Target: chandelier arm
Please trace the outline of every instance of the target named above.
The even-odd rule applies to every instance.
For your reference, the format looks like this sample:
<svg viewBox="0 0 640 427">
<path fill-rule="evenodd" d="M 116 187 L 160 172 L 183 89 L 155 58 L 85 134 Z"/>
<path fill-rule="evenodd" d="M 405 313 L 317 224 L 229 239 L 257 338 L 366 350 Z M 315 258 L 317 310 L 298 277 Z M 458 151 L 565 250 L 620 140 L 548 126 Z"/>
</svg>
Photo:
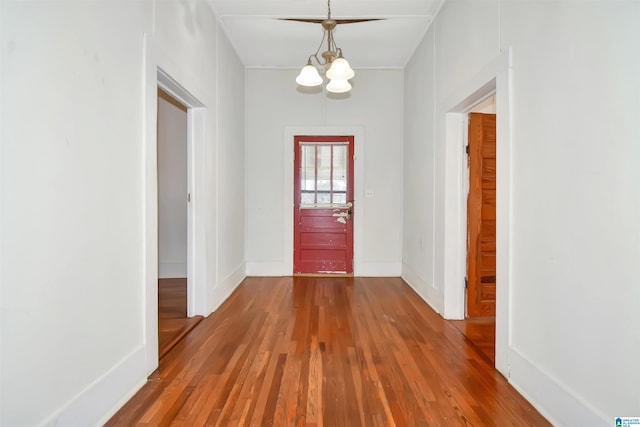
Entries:
<svg viewBox="0 0 640 427">
<path fill-rule="evenodd" d="M 317 54 L 312 54 L 309 58 L 309 65 L 313 65 L 311 64 L 312 60 L 311 62 L 312 57 L 316 62 L 318 66 L 320 66 L 324 65 L 320 59 L 318 58 Z"/>
<path fill-rule="evenodd" d="M 323 36 L 321 41 L 316 51 L 312 56 L 315 58 L 319 65 L 323 65 L 321 61 L 317 58 L 319 57 L 317 56 L 320 51 L 325 40 L 327 35 L 327 31 L 325 30 L 323 30 Z"/>
<path fill-rule="evenodd" d="M 318 70 L 313 67 L 307 68 L 312 65 L 312 59 L 313 57 L 319 66 L 325 66 L 331 63 L 331 67 L 326 72 L 326 76 L 330 78 L 330 82 L 326 87 L 327 91 L 335 93 L 343 93 L 351 90 L 351 86 L 348 81 L 354 74 L 347 61 L 343 58 L 342 49 L 337 46 L 334 37 L 333 32 L 338 22 L 331 19 L 331 9 L 330 0 L 327 0 L 327 4 L 328 14 L 327 19 L 322 21 L 323 32 L 323 36 L 316 52 L 308 57 L 308 63 L 302 70 L 296 80 L 300 85 L 307 86 L 316 86 L 322 84 L 322 78 L 318 75 Z M 318 55 L 324 43 L 325 39 L 327 40 L 327 51 L 322 53 L 323 61 L 319 59 Z M 341 61 L 334 62 L 337 58 Z M 340 67 L 339 71 L 333 70 Z"/>
</svg>

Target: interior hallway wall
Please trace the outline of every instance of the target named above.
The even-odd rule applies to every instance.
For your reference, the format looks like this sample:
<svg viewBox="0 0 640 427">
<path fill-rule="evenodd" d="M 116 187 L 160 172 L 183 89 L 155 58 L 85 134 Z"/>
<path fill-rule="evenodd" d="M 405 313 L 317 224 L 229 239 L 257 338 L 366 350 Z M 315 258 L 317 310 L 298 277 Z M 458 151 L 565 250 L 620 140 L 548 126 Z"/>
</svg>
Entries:
<svg viewBox="0 0 640 427">
<path fill-rule="evenodd" d="M 206 106 L 205 181 L 198 202 L 206 204 L 206 309 L 210 312 L 220 304 L 244 276 L 244 240 L 216 231 L 227 228 L 242 236 L 244 232 L 244 169 L 241 162 L 236 168 L 219 168 L 218 152 L 228 150 L 237 153 L 244 140 L 244 68 L 218 26 L 215 16 L 205 2 L 102 1 L 59 1 L 0 1 L 1 77 L 1 179 L 0 384 L 0 425 L 101 425 L 145 380 L 158 363 L 146 358 L 153 344 L 147 341 L 148 320 L 144 316 L 157 303 L 147 288 L 147 262 L 146 243 L 153 238 L 153 225 L 147 224 L 147 201 L 154 198 L 145 192 L 145 178 L 150 172 L 145 156 L 149 144 L 155 144 L 155 131 L 148 142 L 146 130 L 155 128 L 158 65 Z M 217 184 L 231 182 L 230 190 L 239 193 L 227 202 Z M 221 262 L 220 248 L 233 247 Z"/>
<path fill-rule="evenodd" d="M 510 233 L 509 364 L 510 381 L 556 425 L 609 425 L 616 416 L 634 413 L 640 406 L 639 394 L 640 320 L 633 312 L 640 298 L 636 267 L 640 252 L 640 194 L 636 188 L 640 175 L 637 165 L 640 161 L 640 129 L 634 124 L 640 113 L 640 56 L 633 54 L 640 43 L 640 3 L 632 1 L 607 2 L 471 1 L 447 1 L 406 69 L 403 274 L 432 306 L 442 308 L 444 300 L 443 265 L 444 239 L 444 153 L 446 101 L 507 48 L 512 48 L 510 212 Z M 496 104 L 499 122 L 501 105 Z"/>
<path fill-rule="evenodd" d="M 283 141 L 286 127 L 363 127 L 364 141 L 356 139 L 356 154 L 361 149 L 363 158 L 355 158 L 363 167 L 362 182 L 357 182 L 354 209 L 357 218 L 363 222 L 362 248 L 355 248 L 362 260 L 362 265 L 356 267 L 355 275 L 398 276 L 401 270 L 402 220 L 402 111 L 403 79 L 401 70 L 356 70 L 351 94 L 337 96 L 299 89 L 294 81 L 299 70 L 275 70 L 249 69 L 247 73 L 247 93 L 252 94 L 247 100 L 246 174 L 247 184 L 247 271 L 249 275 L 292 275 L 292 269 L 287 269 L 287 262 L 292 262 L 293 253 L 283 254 L 285 244 L 285 227 L 294 227 L 284 220 L 293 210 L 293 192 L 285 194 L 285 183 L 292 182 L 293 174 L 285 177 L 284 170 L 293 165 L 284 165 L 285 149 L 293 151 L 293 141 Z M 364 190 L 370 190 L 373 197 L 365 197 Z M 291 202 L 283 209 L 286 200 Z"/>
</svg>

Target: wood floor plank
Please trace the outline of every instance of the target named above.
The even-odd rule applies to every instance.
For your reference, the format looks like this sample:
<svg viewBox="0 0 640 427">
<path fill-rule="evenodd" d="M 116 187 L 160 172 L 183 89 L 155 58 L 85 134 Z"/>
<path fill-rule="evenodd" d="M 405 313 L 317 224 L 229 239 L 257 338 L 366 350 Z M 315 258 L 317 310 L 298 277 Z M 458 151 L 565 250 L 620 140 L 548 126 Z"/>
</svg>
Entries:
<svg viewBox="0 0 640 427">
<path fill-rule="evenodd" d="M 181 340 L 192 330 L 198 325 L 203 318 L 202 316 L 187 317 L 187 278 L 158 279 L 158 334 L 159 358 L 161 359 Z"/>
<path fill-rule="evenodd" d="M 548 422 L 492 367 L 490 359 L 459 330 L 428 307 L 408 285 L 398 278 L 309 277 L 247 278 L 217 311 L 205 319 L 165 356 L 147 384 L 108 422 L 107 426 L 155 425 L 188 426 L 472 426 L 549 426 Z"/>
</svg>

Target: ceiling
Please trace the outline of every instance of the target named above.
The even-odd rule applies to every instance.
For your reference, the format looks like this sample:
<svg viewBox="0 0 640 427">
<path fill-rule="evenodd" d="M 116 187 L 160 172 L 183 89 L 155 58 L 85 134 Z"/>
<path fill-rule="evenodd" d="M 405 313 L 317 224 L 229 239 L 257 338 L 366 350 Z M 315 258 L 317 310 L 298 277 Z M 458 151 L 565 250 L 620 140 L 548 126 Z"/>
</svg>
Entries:
<svg viewBox="0 0 640 427">
<path fill-rule="evenodd" d="M 277 18 L 317 18 L 322 19 L 327 17 L 327 0 L 208 0 L 221 21 L 224 29 L 245 66 L 252 68 L 300 68 L 306 64 L 307 58 L 317 50 L 322 38 L 322 28 L 320 24 L 285 21 Z M 339 24 L 334 32 L 335 40 L 354 69 L 404 68 L 445 0 L 331 0 L 332 19 L 370 18 L 384 18 L 383 20 L 361 23 Z"/>
</svg>

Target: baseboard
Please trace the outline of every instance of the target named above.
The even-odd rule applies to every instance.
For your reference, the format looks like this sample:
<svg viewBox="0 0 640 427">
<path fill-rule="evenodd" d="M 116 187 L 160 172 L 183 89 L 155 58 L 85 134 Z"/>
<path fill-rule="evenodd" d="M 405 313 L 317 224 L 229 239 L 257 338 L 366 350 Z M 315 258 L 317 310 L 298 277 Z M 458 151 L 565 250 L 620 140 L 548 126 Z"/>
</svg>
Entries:
<svg viewBox="0 0 640 427">
<path fill-rule="evenodd" d="M 288 276 L 292 275 L 292 271 L 286 272 L 284 271 L 285 267 L 283 262 L 273 261 L 275 262 L 247 262 L 245 271 L 247 276 L 266 276 L 271 277 Z"/>
<path fill-rule="evenodd" d="M 437 289 L 433 288 L 433 286 L 422 278 L 417 271 L 405 263 L 402 263 L 402 271 L 401 276 L 404 281 L 411 286 L 416 293 L 436 312 L 442 315 L 444 306 L 444 301 L 443 294 Z"/>
<path fill-rule="evenodd" d="M 242 262 L 229 274 L 221 280 L 220 285 L 223 288 L 228 290 L 231 292 L 243 281 L 246 276 L 245 272 L 246 270 L 246 263 Z"/>
<path fill-rule="evenodd" d="M 228 275 L 220 281 L 219 286 L 217 286 L 215 290 L 216 294 L 216 304 L 209 313 L 211 313 L 217 309 L 231 294 L 245 278 L 246 265 L 244 262 L 239 265 Z"/>
<path fill-rule="evenodd" d="M 183 262 L 160 262 L 158 265 L 158 279 L 171 278 L 178 278 L 187 277 L 187 264 Z"/>
<path fill-rule="evenodd" d="M 509 364 L 510 376 L 509 381 L 516 390 L 521 394 L 550 422 L 555 426 L 603 426 L 612 425 L 613 420 L 608 420 L 598 413 L 591 407 L 549 374 L 530 361 L 514 348 L 509 348 Z"/>
<path fill-rule="evenodd" d="M 63 407 L 45 421 L 42 425 L 47 427 L 80 426 L 98 426 L 103 425 L 146 383 L 145 352 L 144 346 L 140 346 L 101 377 L 91 384 Z"/>
<path fill-rule="evenodd" d="M 360 277 L 399 277 L 402 270 L 402 264 L 399 262 L 364 262 L 355 266 L 354 271 L 354 275 Z M 266 276 L 271 277 L 276 276 L 289 276 L 294 273 L 291 271 L 285 271 L 286 267 L 285 263 L 281 262 L 246 262 L 246 276 Z"/>
<path fill-rule="evenodd" d="M 400 277 L 402 270 L 402 262 L 362 262 L 354 266 L 354 275 L 360 277 Z"/>
</svg>

